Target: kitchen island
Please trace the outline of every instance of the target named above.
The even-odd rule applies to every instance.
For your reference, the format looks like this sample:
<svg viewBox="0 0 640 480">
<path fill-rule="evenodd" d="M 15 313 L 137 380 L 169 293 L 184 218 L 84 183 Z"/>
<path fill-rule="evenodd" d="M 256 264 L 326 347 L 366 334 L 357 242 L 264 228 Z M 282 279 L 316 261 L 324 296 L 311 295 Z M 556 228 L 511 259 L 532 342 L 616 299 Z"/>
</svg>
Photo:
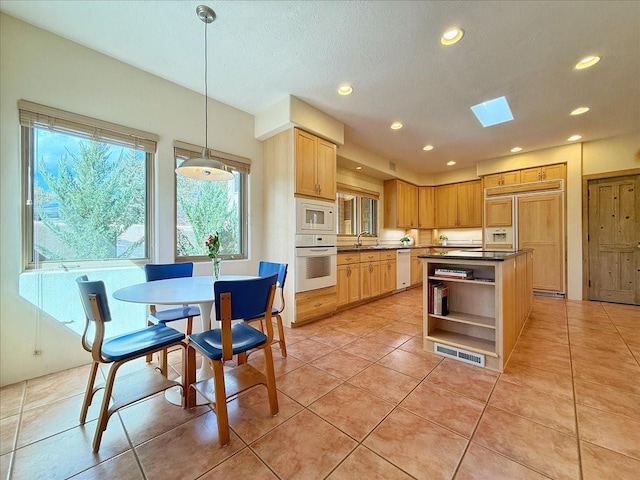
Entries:
<svg viewBox="0 0 640 480">
<path fill-rule="evenodd" d="M 533 249 L 514 251 L 461 250 L 419 255 L 423 263 L 423 337 L 425 350 L 500 372 L 504 369 L 531 309 L 533 298 Z"/>
</svg>

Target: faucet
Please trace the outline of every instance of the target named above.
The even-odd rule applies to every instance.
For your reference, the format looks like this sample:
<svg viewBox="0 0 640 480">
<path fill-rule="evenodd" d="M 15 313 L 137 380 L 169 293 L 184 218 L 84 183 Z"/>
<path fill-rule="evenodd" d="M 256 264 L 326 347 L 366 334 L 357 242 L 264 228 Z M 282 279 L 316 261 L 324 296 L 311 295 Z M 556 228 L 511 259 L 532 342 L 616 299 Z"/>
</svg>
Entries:
<svg viewBox="0 0 640 480">
<path fill-rule="evenodd" d="M 356 246 L 358 247 L 362 246 L 361 237 L 361 235 L 366 234 L 370 234 L 370 232 L 366 231 L 362 231 L 357 235 L 357 239 Z"/>
</svg>

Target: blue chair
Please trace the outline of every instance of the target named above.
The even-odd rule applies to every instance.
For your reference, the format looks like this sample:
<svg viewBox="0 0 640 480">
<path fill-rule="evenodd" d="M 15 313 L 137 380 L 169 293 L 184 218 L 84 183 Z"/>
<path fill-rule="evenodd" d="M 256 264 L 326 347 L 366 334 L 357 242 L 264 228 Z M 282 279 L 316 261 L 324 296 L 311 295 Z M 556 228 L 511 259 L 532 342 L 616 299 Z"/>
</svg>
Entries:
<svg viewBox="0 0 640 480">
<path fill-rule="evenodd" d="M 273 328 L 271 317 L 272 306 L 276 288 L 277 274 L 266 277 L 261 277 L 244 280 L 218 281 L 214 282 L 215 312 L 221 327 L 190 335 L 187 350 L 187 385 L 194 387 L 188 389 L 186 403 L 191 407 L 195 402 L 195 389 L 214 405 L 217 421 L 219 440 L 221 446 L 228 444 L 230 440 L 227 406 L 227 399 L 261 383 L 267 387 L 271 415 L 276 415 L 279 411 L 271 346 L 273 335 Z M 230 369 L 223 369 L 224 362 L 232 359 L 233 355 L 243 356 L 256 349 L 264 349 L 266 373 L 262 373 L 249 363 L 239 361 L 239 365 Z M 213 369 L 213 378 L 195 383 L 195 354 L 196 350 L 209 359 Z M 261 315 L 265 316 L 266 334 L 252 327 L 243 321 L 232 324 L 232 320 L 241 320 L 257 317 Z"/>
<path fill-rule="evenodd" d="M 278 343 L 281 351 L 281 355 L 284 359 L 287 356 L 284 329 L 281 314 L 285 308 L 284 287 L 287 274 L 288 264 L 284 263 L 277 263 L 264 261 L 260 261 L 258 273 L 259 277 L 269 276 L 275 273 L 278 275 L 277 285 L 279 293 L 279 303 L 278 307 L 272 309 L 271 316 L 276 318 L 278 331 L 278 340 L 274 339 L 273 344 Z M 251 322 L 256 321 L 260 321 L 260 330 L 264 332 L 262 321 L 265 319 L 263 314 L 256 318 L 245 320 Z"/>
<path fill-rule="evenodd" d="M 106 429 L 110 416 L 121 408 L 181 383 L 169 380 L 156 371 L 145 369 L 124 376 L 128 380 L 119 388 L 114 388 L 114 383 L 118 370 L 124 363 L 173 346 L 183 347 L 183 360 L 185 349 L 184 334 L 163 324 L 154 325 L 105 340 L 105 322 L 111 321 L 111 315 L 104 283 L 100 281 L 89 281 L 87 275 L 76 278 L 86 318 L 85 326 L 82 337 L 82 347 L 91 354 L 93 359 L 80 416 L 80 423 L 85 424 L 88 409 L 96 392 L 104 388 L 104 393 L 93 442 L 93 451 L 97 452 L 100 446 L 102 434 Z M 95 379 L 100 364 L 111 364 L 105 384 L 101 386 L 95 386 Z M 90 339 L 89 330 L 93 330 L 93 335 Z"/>
<path fill-rule="evenodd" d="M 200 309 L 196 306 L 184 305 L 180 307 L 163 310 L 158 311 L 156 305 L 149 305 L 151 319 L 147 320 L 149 326 L 159 323 L 164 324 L 168 322 L 187 319 L 185 332 L 188 336 L 192 331 L 193 317 L 200 315 Z M 182 262 L 184 263 L 160 264 L 146 264 L 144 269 L 147 282 L 174 278 L 191 277 L 193 274 L 193 262 Z M 159 366 L 162 373 L 167 377 L 167 349 L 160 354 L 160 359 Z M 152 361 L 152 356 L 148 355 L 146 359 L 148 363 Z"/>
</svg>

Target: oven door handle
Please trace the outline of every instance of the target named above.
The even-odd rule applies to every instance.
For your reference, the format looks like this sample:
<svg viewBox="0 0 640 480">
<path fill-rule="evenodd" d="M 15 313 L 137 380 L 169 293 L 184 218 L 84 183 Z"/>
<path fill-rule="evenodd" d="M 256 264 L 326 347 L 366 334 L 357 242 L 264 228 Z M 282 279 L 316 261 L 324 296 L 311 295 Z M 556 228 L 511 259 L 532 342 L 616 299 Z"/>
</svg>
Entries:
<svg viewBox="0 0 640 480">
<path fill-rule="evenodd" d="M 325 252 L 329 250 L 329 248 L 320 249 L 314 248 L 312 248 L 308 250 L 312 252 Z"/>
</svg>

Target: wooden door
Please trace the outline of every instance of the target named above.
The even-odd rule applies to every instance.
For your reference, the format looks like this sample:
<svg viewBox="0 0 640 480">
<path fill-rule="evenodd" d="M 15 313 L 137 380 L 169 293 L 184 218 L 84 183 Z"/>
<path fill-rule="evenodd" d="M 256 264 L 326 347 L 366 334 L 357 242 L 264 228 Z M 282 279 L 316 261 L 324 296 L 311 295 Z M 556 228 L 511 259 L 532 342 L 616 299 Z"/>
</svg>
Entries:
<svg viewBox="0 0 640 480">
<path fill-rule="evenodd" d="M 534 182 L 542 180 L 542 171 L 540 167 L 531 168 L 520 170 L 521 179 L 521 183 L 525 183 Z"/>
<path fill-rule="evenodd" d="M 304 195 L 317 196 L 317 175 L 316 170 L 317 164 L 316 160 L 317 156 L 317 146 L 316 137 L 303 131 L 295 129 L 295 170 L 296 186 L 295 193 Z"/>
<path fill-rule="evenodd" d="M 521 172 L 517 170 L 516 171 L 506 172 L 505 172 L 501 174 L 502 178 L 502 185 L 512 185 L 520 183 L 524 181 L 521 178 Z"/>
<path fill-rule="evenodd" d="M 533 290 L 564 293 L 564 244 L 563 221 L 563 193 L 558 193 L 543 194 L 522 196 L 518 197 L 518 248 L 533 248 Z"/>
<path fill-rule="evenodd" d="M 437 228 L 449 228 L 457 226 L 457 184 L 451 184 L 447 185 L 438 186 L 434 188 L 435 214 L 435 224 Z"/>
<path fill-rule="evenodd" d="M 488 227 L 498 227 L 511 226 L 513 222 L 512 213 L 513 199 L 510 197 L 506 198 L 489 199 L 485 203 L 485 225 Z"/>
<path fill-rule="evenodd" d="M 457 226 L 462 227 L 482 227 L 482 190 L 481 181 L 476 181 L 459 183 L 457 186 Z"/>
<path fill-rule="evenodd" d="M 640 305 L 640 175 L 627 176 L 590 181 L 588 185 L 589 210 L 588 215 L 589 289 L 589 299 L 594 300 Z"/>
<path fill-rule="evenodd" d="M 435 226 L 435 222 L 434 187 L 419 187 L 418 195 L 419 197 L 419 204 L 418 208 L 419 220 L 418 224 L 420 229 L 433 229 Z"/>
<path fill-rule="evenodd" d="M 316 166 L 318 189 L 318 196 L 335 202 L 336 194 L 336 163 L 337 159 L 336 152 L 336 145 L 323 139 L 317 138 L 317 168 Z"/>
</svg>

